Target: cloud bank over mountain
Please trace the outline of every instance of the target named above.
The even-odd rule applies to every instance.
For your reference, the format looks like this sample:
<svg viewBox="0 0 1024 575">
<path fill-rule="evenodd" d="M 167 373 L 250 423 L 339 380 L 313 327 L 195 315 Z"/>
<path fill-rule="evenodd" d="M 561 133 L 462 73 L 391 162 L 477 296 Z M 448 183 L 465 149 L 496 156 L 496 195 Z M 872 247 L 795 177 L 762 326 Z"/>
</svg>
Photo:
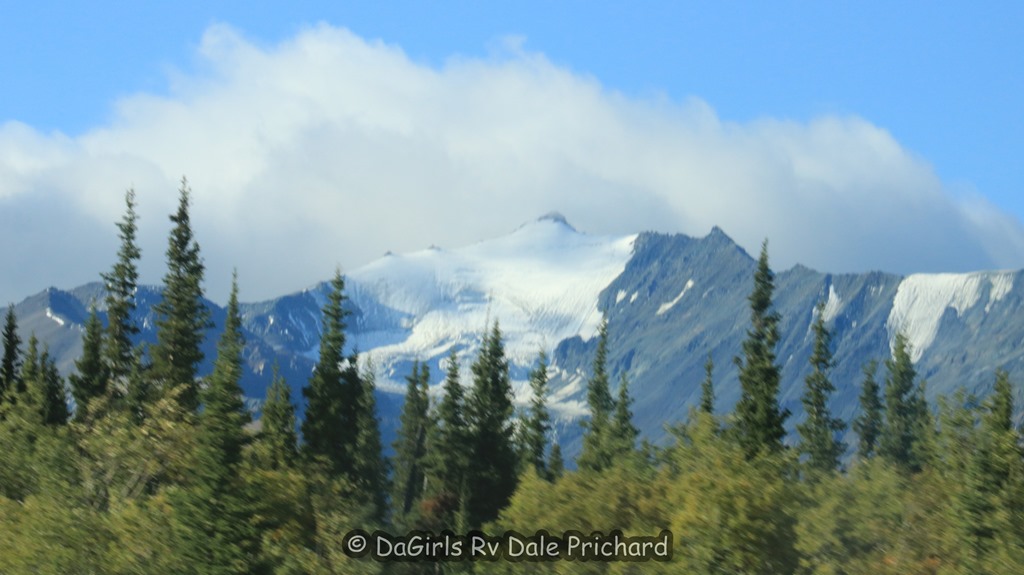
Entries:
<svg viewBox="0 0 1024 575">
<path fill-rule="evenodd" d="M 886 270 L 900 273 L 1024 267 L 1024 225 L 977 196 L 960 196 L 937 177 L 925 159 L 904 148 L 885 129 L 860 118 L 825 116 L 806 122 L 767 118 L 743 124 L 720 119 L 709 102 L 656 94 L 622 94 L 603 87 L 598 79 L 563 67 L 511 40 L 483 58 L 453 56 L 439 66 L 423 64 L 394 46 L 325 25 L 307 28 L 280 45 L 259 45 L 228 26 L 209 27 L 197 49 L 194 69 L 170 73 L 166 94 L 134 94 L 117 100 L 106 123 L 82 134 L 43 133 L 13 120 L 0 125 L 0 300 L 16 300 L 51 284 L 67 286 L 94 279 L 113 262 L 125 188 L 135 186 L 139 203 L 144 282 L 160 281 L 165 239 L 180 177 L 186 174 L 194 191 L 193 223 L 206 260 L 208 295 L 218 301 L 226 299 L 232 266 L 239 270 L 243 299 L 254 300 L 293 291 L 330 276 L 336 264 L 350 270 L 390 251 L 403 252 L 432 245 L 457 246 L 505 233 L 543 213 L 558 209 L 580 230 L 613 235 L 648 230 L 704 235 L 717 224 L 751 252 L 768 236 L 777 268 L 799 263 L 830 271 Z"/>
</svg>

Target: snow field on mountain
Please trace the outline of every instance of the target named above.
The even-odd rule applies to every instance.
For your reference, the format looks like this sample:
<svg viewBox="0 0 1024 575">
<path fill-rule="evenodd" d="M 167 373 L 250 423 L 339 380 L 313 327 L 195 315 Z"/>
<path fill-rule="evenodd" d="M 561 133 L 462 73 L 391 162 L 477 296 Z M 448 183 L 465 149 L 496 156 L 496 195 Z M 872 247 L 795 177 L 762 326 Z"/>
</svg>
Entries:
<svg viewBox="0 0 1024 575">
<path fill-rule="evenodd" d="M 589 340 L 596 332 L 602 316 L 597 308 L 599 293 L 621 274 L 631 255 L 636 236 L 592 236 L 578 232 L 562 220 L 547 218 L 526 224 L 507 236 L 452 250 L 432 248 L 404 255 L 388 255 L 346 275 L 351 300 L 362 310 L 371 310 L 370 331 L 353 335 L 355 347 L 369 352 L 384 377 L 390 377 L 389 367 L 400 361 L 429 360 L 446 355 L 454 345 L 460 352 L 465 382 L 469 379 L 469 363 L 476 355 L 482 335 L 489 322 L 498 321 L 504 337 L 506 355 L 515 366 L 530 367 L 542 349 L 550 355 L 560 341 L 577 335 Z M 393 373 L 399 381 L 405 374 Z"/>
<path fill-rule="evenodd" d="M 966 274 L 913 274 L 903 279 L 898 288 L 886 326 L 890 336 L 890 342 L 894 341 L 896 334 L 901 331 L 906 335 L 911 346 L 911 357 L 916 363 L 935 339 L 942 317 L 948 308 L 953 308 L 961 316 L 980 302 L 983 288 L 987 285 L 989 289 L 985 312 L 989 311 L 992 304 L 1006 296 L 1013 288 L 1013 274 L 1009 272 L 979 272 Z"/>
</svg>

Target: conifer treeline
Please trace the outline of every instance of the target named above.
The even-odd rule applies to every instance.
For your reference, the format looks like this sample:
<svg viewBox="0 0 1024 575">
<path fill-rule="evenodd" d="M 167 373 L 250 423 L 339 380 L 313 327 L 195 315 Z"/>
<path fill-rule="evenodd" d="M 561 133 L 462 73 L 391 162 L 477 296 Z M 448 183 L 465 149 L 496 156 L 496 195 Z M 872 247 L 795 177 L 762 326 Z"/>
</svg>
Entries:
<svg viewBox="0 0 1024 575">
<path fill-rule="evenodd" d="M 788 411 L 779 407 L 778 316 L 773 307 L 774 278 L 764 243 L 753 279 L 748 335 L 736 358 L 742 394 L 732 414 L 715 415 L 714 366 L 709 355 L 698 408 L 671 430 L 675 441 L 667 447 L 638 446 L 626 373 L 612 393 L 607 322 L 601 322 L 587 393 L 589 412 L 576 472 L 566 472 L 559 445 L 550 443 L 547 357 L 541 352 L 528 380 L 533 400 L 517 414 L 499 325 L 489 325 L 464 388 L 459 358 L 452 350 L 439 396 L 431 399 L 428 365 L 416 362 L 410 374 L 392 459 L 384 458 L 375 401 L 373 363 L 346 352 L 344 279 L 337 271 L 324 304 L 319 359 L 301 394 L 307 404 L 300 427 L 288 382 L 275 371 L 256 427 L 240 396 L 244 342 L 234 277 L 212 375 L 196 377 L 210 315 L 201 298 L 205 267 L 190 225 L 190 189 L 183 179 L 167 247 L 163 299 L 156 309 L 157 342 L 149 349 L 134 344 L 138 249 L 134 191 L 127 191 L 116 263 L 104 274 L 106 326 L 93 308 L 83 334 L 83 351 L 68 382 L 75 409 L 69 413 L 65 386 L 47 349 L 32 335 L 23 351 L 12 306 L 5 315 L 0 386 L 0 573 L 252 573 L 621 572 L 605 562 L 394 564 L 347 557 L 341 543 L 350 529 L 453 531 L 620 531 L 651 536 L 666 528 L 674 531 L 674 561 L 644 564 L 644 573 L 1016 573 L 1024 562 L 1024 467 L 1009 376 L 999 371 L 992 395 L 983 401 L 963 393 L 940 401 L 936 416 L 928 406 L 904 336 L 898 333 L 880 386 L 875 361 L 864 367 L 860 413 L 851 425 L 859 440 L 852 460 L 839 438 L 848 424 L 830 414 L 832 344 L 822 304 L 814 310 L 814 343 L 794 446 L 784 443 Z"/>
</svg>

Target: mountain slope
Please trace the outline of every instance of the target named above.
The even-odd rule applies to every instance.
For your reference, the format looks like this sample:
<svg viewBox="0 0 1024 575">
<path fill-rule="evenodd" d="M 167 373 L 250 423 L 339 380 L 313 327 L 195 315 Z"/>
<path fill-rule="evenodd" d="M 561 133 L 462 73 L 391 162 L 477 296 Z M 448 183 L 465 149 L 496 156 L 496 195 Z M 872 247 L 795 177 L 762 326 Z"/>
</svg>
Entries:
<svg viewBox="0 0 1024 575">
<path fill-rule="evenodd" d="M 629 375 L 636 422 L 646 438 L 663 439 L 665 425 L 684 419 L 697 400 L 706 356 L 714 358 L 718 411 L 729 412 L 740 395 L 735 364 L 750 319 L 747 301 L 756 261 L 717 227 L 704 238 L 648 233 L 613 237 L 582 234 L 556 213 L 527 224 L 505 236 L 454 249 L 432 248 L 404 255 L 389 255 L 346 274 L 349 347 L 371 357 L 378 371 L 379 403 L 387 442 L 396 424 L 404 378 L 414 360 L 429 364 L 434 384 L 442 380 L 444 360 L 453 347 L 467 366 L 475 356 L 488 321 L 500 321 L 519 394 L 525 391 L 526 374 L 541 348 L 551 356 L 552 404 L 560 439 L 570 457 L 578 450 L 580 416 L 585 414 L 585 383 L 596 343 L 593 338 L 603 313 L 609 320 L 609 363 L 615 386 L 620 372 Z M 781 402 L 793 412 L 790 429 L 802 418 L 800 401 L 813 340 L 811 329 L 817 302 L 824 299 L 826 320 L 832 332 L 836 366 L 831 376 L 837 387 L 833 405 L 836 414 L 849 421 L 856 415 L 862 365 L 871 359 L 885 360 L 896 332 L 903 330 L 911 340 L 916 368 L 927 381 L 929 398 L 963 387 L 982 394 L 991 387 L 995 368 L 1009 369 L 1013 381 L 1024 382 L 1024 279 L 1021 272 L 980 272 L 969 274 L 918 274 L 905 277 L 885 273 L 829 274 L 798 266 L 776 273 L 775 306 L 782 317 L 777 358 L 782 367 Z M 269 365 L 278 361 L 294 390 L 297 404 L 316 357 L 326 282 L 312 288 L 269 301 L 242 305 L 248 372 L 242 385 L 255 405 L 269 381 Z M 79 352 L 82 327 L 91 301 L 102 301 L 101 285 L 91 284 L 66 292 L 52 288 L 25 300 L 16 308 L 23 337 L 33 331 L 48 343 L 66 373 Z M 141 288 L 138 315 L 144 341 L 154 341 L 152 306 L 160 297 L 157 289 Z M 216 326 L 209 334 L 202 373 L 209 370 L 224 311 L 210 302 Z"/>
</svg>

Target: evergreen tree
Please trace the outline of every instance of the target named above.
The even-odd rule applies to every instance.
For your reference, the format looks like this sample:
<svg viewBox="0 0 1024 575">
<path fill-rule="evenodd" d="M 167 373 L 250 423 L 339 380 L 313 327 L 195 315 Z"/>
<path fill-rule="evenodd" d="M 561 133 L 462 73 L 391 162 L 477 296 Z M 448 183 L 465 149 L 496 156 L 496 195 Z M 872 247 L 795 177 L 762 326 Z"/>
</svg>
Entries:
<svg viewBox="0 0 1024 575">
<path fill-rule="evenodd" d="M 813 327 L 815 342 L 810 360 L 813 370 L 805 379 L 806 388 L 802 400 L 806 417 L 805 422 L 796 425 L 801 439 L 800 452 L 808 456 L 807 464 L 813 470 L 824 472 L 835 470 L 846 447 L 835 435 L 844 430 L 845 426 L 842 420 L 833 417 L 828 405 L 830 396 L 836 390 L 828 375 L 833 365 L 831 346 L 831 335 L 825 324 L 824 315 L 825 306 L 824 301 L 820 301 L 816 309 L 816 317 Z"/>
<path fill-rule="evenodd" d="M 859 437 L 858 452 L 858 457 L 863 460 L 874 456 L 878 439 L 882 431 L 884 410 L 880 395 L 880 388 L 875 379 L 875 374 L 877 370 L 877 361 L 873 360 L 863 367 L 864 380 L 859 401 L 861 413 L 853 423 L 853 428 Z"/>
<path fill-rule="evenodd" d="M 67 403 L 67 397 L 64 380 L 61 376 L 52 357 L 50 356 L 48 346 L 44 345 L 43 351 L 39 357 L 38 376 L 39 395 L 41 399 L 40 406 L 40 417 L 43 424 L 50 426 L 58 426 L 66 424 L 70 416 Z"/>
<path fill-rule="evenodd" d="M 514 447 L 512 418 L 514 412 L 508 362 L 505 356 L 500 328 L 496 322 L 483 343 L 479 356 L 472 366 L 473 384 L 466 401 L 466 418 L 470 436 L 471 453 L 466 482 L 470 490 L 466 504 L 469 525 L 476 528 L 496 518 L 500 510 L 506 506 L 516 486 L 517 454 Z"/>
<path fill-rule="evenodd" d="M 191 572 L 212 574 L 251 573 L 258 548 L 258 535 L 254 528 L 253 504 L 240 473 L 243 451 L 248 439 L 245 427 L 250 421 L 250 415 L 245 407 L 239 382 L 243 373 L 242 351 L 244 346 L 237 297 L 237 281 L 233 281 L 224 332 L 219 341 L 214 369 L 202 398 L 203 408 L 199 415 L 196 444 L 196 465 L 188 483 L 175 500 L 179 552 Z"/>
<path fill-rule="evenodd" d="M 83 420 L 87 417 L 89 403 L 94 399 L 105 394 L 108 381 L 108 373 L 102 357 L 103 333 L 103 326 L 94 307 L 85 325 L 82 354 L 75 362 L 77 372 L 69 377 L 72 392 L 76 405 L 76 419 Z"/>
<path fill-rule="evenodd" d="M 395 514 L 401 518 L 407 517 L 423 494 L 425 478 L 426 439 L 430 428 L 428 387 L 429 383 L 429 368 L 416 361 L 413 366 L 412 372 L 407 378 L 407 389 L 396 440 L 393 445 L 394 449 L 394 493 L 392 498 Z"/>
<path fill-rule="evenodd" d="M 364 371 L 358 376 L 361 383 L 361 394 L 359 398 L 359 412 L 357 416 L 358 433 L 355 458 L 355 476 L 361 492 L 371 501 L 374 509 L 374 519 L 379 520 L 383 519 L 386 512 L 388 485 L 388 463 L 383 454 L 379 420 L 377 416 L 376 401 L 376 379 L 373 362 L 368 359 Z M 352 358 L 351 367 L 355 367 L 355 358 Z"/>
<path fill-rule="evenodd" d="M 108 326 L 103 344 L 103 357 L 111 379 L 118 385 L 125 387 L 127 378 L 134 368 L 136 357 L 132 340 L 139 330 L 132 318 L 136 305 L 135 299 L 138 281 L 138 273 L 136 263 L 141 258 L 141 252 L 136 243 L 136 222 L 138 217 L 135 211 L 135 193 L 133 189 L 128 189 L 125 195 L 126 211 L 121 222 L 117 224 L 121 243 L 117 256 L 117 260 L 110 272 L 102 274 L 106 290 L 106 302 Z"/>
<path fill-rule="evenodd" d="M 291 402 L 291 390 L 275 363 L 271 383 L 267 390 L 262 412 L 260 432 L 258 438 L 260 464 L 265 468 L 274 470 L 289 469 L 294 466 L 297 456 L 297 444 L 295 407 Z"/>
<path fill-rule="evenodd" d="M 191 191 L 183 177 L 180 193 L 178 210 L 169 217 L 174 226 L 170 233 L 167 254 L 168 271 L 164 278 L 164 287 L 161 301 L 153 307 L 157 317 L 157 343 L 152 349 L 154 374 L 165 389 L 184 386 L 178 397 L 183 409 L 194 411 L 199 407 L 199 388 L 196 378 L 196 370 L 203 357 L 201 349 L 205 331 L 210 325 L 210 313 L 203 301 L 202 284 L 204 269 L 198 243 L 194 240 L 190 222 L 189 210 Z"/>
<path fill-rule="evenodd" d="M 920 471 L 915 455 L 915 444 L 920 441 L 919 432 L 920 407 L 915 397 L 915 384 L 916 374 L 910 355 L 910 345 L 903 333 L 897 333 L 893 345 L 892 356 L 886 360 L 887 374 L 885 384 L 885 422 L 879 440 L 878 451 L 879 455 L 909 471 Z"/>
<path fill-rule="evenodd" d="M 713 374 L 714 364 L 711 353 L 709 351 L 705 365 L 705 378 L 702 384 L 701 390 L 700 411 L 709 415 L 713 415 L 715 398 L 713 383 Z"/>
<path fill-rule="evenodd" d="M 613 418 L 611 423 L 610 434 L 610 446 L 613 459 L 629 453 L 634 450 L 639 432 L 632 422 L 632 416 L 631 405 L 633 401 L 629 395 L 627 375 L 622 374 Z"/>
<path fill-rule="evenodd" d="M 523 450 L 524 462 L 528 465 L 533 466 L 540 477 L 547 474 L 545 457 L 548 431 L 550 430 L 550 417 L 546 405 L 548 377 L 547 372 L 548 366 L 546 353 L 540 351 L 538 358 L 537 366 L 529 373 L 529 378 L 532 394 L 529 416 L 522 422 Z"/>
<path fill-rule="evenodd" d="M 441 522 L 444 527 L 451 528 L 463 498 L 467 468 L 471 450 L 465 412 L 465 392 L 461 382 L 458 358 L 453 347 L 448 359 L 442 397 L 435 411 L 436 424 L 430 427 L 431 434 L 428 438 L 428 458 L 427 467 L 430 496 L 436 500 Z"/>
<path fill-rule="evenodd" d="M 610 433 L 609 428 L 613 410 L 615 406 L 610 390 L 607 368 L 607 348 L 608 338 L 607 319 L 600 323 L 598 335 L 598 343 L 593 364 L 593 374 L 588 383 L 588 392 L 587 399 L 590 412 L 590 420 L 584 423 L 585 430 L 582 449 L 578 459 L 578 468 L 599 471 L 611 464 L 609 443 Z"/>
<path fill-rule="evenodd" d="M 562 477 L 564 473 L 564 463 L 560 447 L 558 443 L 553 443 L 550 453 L 547 466 L 549 479 L 555 482 Z"/>
<path fill-rule="evenodd" d="M 331 284 L 323 310 L 322 329 L 318 362 L 307 386 L 302 391 L 307 403 L 301 429 L 304 442 L 304 452 L 310 459 L 322 462 L 332 476 L 353 478 L 356 445 L 358 440 L 358 408 L 362 382 L 346 373 L 346 368 L 354 368 L 353 361 L 344 356 L 345 335 L 344 282 L 341 272 L 337 270 Z"/>
<path fill-rule="evenodd" d="M 141 424 L 146 417 L 147 407 L 153 400 L 156 393 L 150 366 L 146 365 L 143 360 L 146 351 L 145 344 L 133 349 L 133 359 L 130 365 L 131 369 L 126 377 L 124 385 L 123 408 L 130 416 L 134 423 Z"/>
<path fill-rule="evenodd" d="M 743 343 L 743 359 L 737 357 L 735 361 L 740 371 L 741 397 L 736 406 L 736 430 L 739 441 L 748 459 L 764 452 L 780 452 L 783 447 L 782 441 L 785 435 L 784 423 L 790 414 L 788 410 L 781 410 L 778 404 L 780 369 L 776 364 L 775 349 L 779 339 L 778 332 L 779 314 L 772 309 L 772 299 L 774 288 L 774 275 L 768 264 L 767 239 L 763 244 L 754 277 L 754 288 L 748 299 L 751 307 L 751 326 Z"/>
<path fill-rule="evenodd" d="M 17 332 L 17 322 L 13 304 L 9 304 L 3 330 L 3 350 L 2 363 L 0 363 L 0 404 L 2 404 L 8 391 L 12 393 L 17 387 L 21 369 L 20 346 L 21 340 Z"/>
</svg>

